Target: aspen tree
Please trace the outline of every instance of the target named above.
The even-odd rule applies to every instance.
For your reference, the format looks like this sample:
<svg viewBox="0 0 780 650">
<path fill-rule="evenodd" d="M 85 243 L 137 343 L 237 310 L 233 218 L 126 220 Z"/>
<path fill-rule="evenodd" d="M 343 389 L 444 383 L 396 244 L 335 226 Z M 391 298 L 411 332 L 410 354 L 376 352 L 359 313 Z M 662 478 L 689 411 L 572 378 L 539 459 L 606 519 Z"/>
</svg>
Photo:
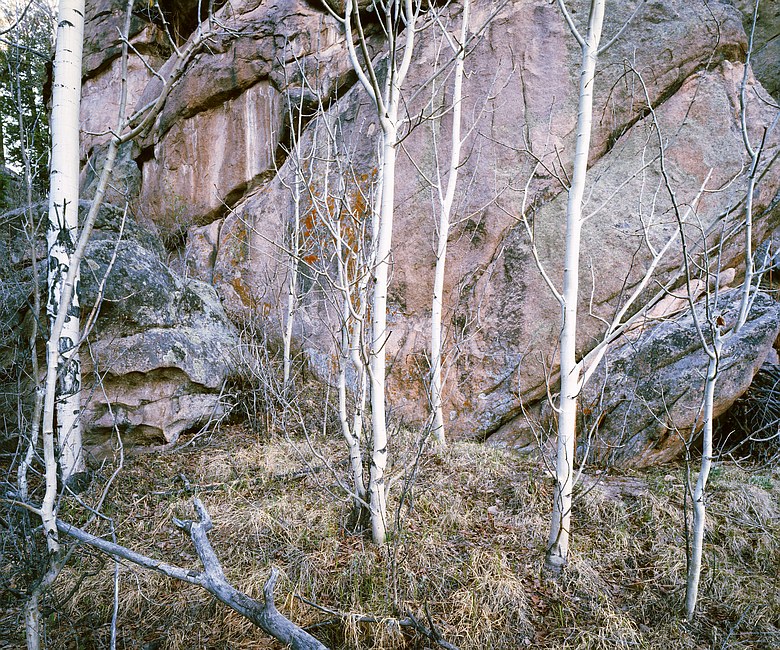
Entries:
<svg viewBox="0 0 780 650">
<path fill-rule="evenodd" d="M 452 128 L 450 161 L 447 173 L 447 182 L 446 189 L 442 191 L 442 182 L 437 183 L 439 202 L 439 216 L 435 274 L 432 301 L 431 336 L 431 377 L 430 394 L 432 414 L 432 432 L 439 445 L 446 445 L 442 401 L 442 357 L 443 353 L 442 324 L 444 281 L 448 238 L 450 233 L 451 215 L 461 158 L 462 141 L 461 136 L 462 92 L 465 56 L 465 47 L 468 30 L 470 0 L 464 0 L 460 38 L 459 42 L 454 42 L 445 31 L 445 35 L 456 55 L 454 74 L 452 104 Z"/>
<path fill-rule="evenodd" d="M 388 442 L 385 399 L 387 324 L 387 300 L 392 241 L 395 186 L 395 171 L 399 132 L 402 120 L 399 116 L 401 101 L 401 89 L 411 64 L 415 35 L 415 25 L 422 6 L 412 0 L 388 0 L 374 5 L 388 41 L 388 53 L 382 80 L 371 60 L 357 5 L 353 0 L 347 0 L 343 18 L 350 61 L 362 86 L 369 96 L 377 112 L 381 129 L 380 140 L 380 159 L 375 202 L 373 206 L 372 249 L 375 259 L 372 275 L 371 323 L 369 372 L 372 418 L 372 452 L 368 490 L 371 515 L 372 537 L 375 544 L 385 544 L 387 529 L 386 482 L 385 473 L 388 455 Z"/>
<path fill-rule="evenodd" d="M 760 167 L 764 144 L 769 131 L 764 132 L 761 142 L 757 144 L 752 141 L 748 131 L 747 112 L 747 91 L 754 32 L 760 3 L 756 0 L 748 49 L 740 91 L 740 124 L 743 143 L 748 157 L 747 186 L 745 196 L 744 241 L 745 272 L 741 288 L 741 298 L 735 322 L 728 327 L 718 312 L 718 298 L 717 281 L 714 299 L 708 302 L 704 315 L 707 321 L 702 322 L 695 307 L 690 291 L 690 260 L 684 245 L 689 307 L 703 348 L 709 359 L 705 381 L 702 405 L 701 424 L 702 456 L 696 483 L 688 488 L 693 510 L 692 535 L 687 571 L 686 590 L 686 619 L 691 622 L 695 614 L 701 573 L 706 516 L 705 491 L 712 466 L 713 452 L 714 397 L 719 374 L 720 360 L 724 344 L 740 332 L 747 322 L 750 310 L 755 298 L 764 265 L 755 265 L 752 241 L 753 235 L 753 205 L 758 182 L 763 171 Z"/>
<path fill-rule="evenodd" d="M 47 308 L 51 328 L 47 348 L 47 373 L 56 373 L 56 381 L 47 376 L 47 392 L 43 423 L 44 448 L 48 475 L 52 465 L 55 408 L 51 407 L 56 399 L 56 430 L 58 439 L 62 480 L 66 483 L 85 469 L 81 438 L 80 410 L 81 368 L 76 344 L 80 336 L 78 293 L 75 289 L 69 301 L 62 302 L 65 277 L 72 265 L 78 234 L 79 170 L 79 127 L 84 16 L 84 0 L 61 0 L 59 5 L 52 96 L 51 126 L 52 140 L 48 226 L 47 235 L 48 261 L 48 293 Z M 56 480 L 53 488 L 47 487 L 47 502 L 53 500 L 51 489 L 56 490 Z M 77 288 L 78 276 L 77 272 L 73 284 Z"/>
<path fill-rule="evenodd" d="M 593 92 L 596 63 L 604 16 L 605 0 L 591 0 L 586 37 L 579 33 L 563 1 L 558 0 L 559 6 L 573 34 L 580 45 L 582 54 L 580 72 L 577 130 L 573 172 L 567 201 L 563 290 L 560 296 L 561 314 L 561 327 L 559 343 L 561 387 L 558 408 L 558 426 L 553 511 L 545 563 L 547 568 L 558 572 L 566 563 L 568 554 L 573 487 L 577 400 L 581 389 L 581 366 L 576 359 L 577 312 L 579 292 L 580 241 L 583 221 L 582 208 L 590 143 L 593 106 Z"/>
</svg>

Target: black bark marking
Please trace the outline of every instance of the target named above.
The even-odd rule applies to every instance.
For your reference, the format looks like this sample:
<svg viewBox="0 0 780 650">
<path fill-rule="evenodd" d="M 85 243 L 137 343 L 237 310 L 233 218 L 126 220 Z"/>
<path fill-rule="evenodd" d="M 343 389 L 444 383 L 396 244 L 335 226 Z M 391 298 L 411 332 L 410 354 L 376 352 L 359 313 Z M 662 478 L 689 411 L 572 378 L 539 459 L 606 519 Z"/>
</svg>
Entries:
<svg viewBox="0 0 780 650">
<path fill-rule="evenodd" d="M 72 359 L 66 360 L 63 359 L 59 364 L 58 373 L 58 388 L 57 392 L 59 396 L 64 397 L 72 396 L 80 392 L 80 363 L 76 360 Z"/>
</svg>

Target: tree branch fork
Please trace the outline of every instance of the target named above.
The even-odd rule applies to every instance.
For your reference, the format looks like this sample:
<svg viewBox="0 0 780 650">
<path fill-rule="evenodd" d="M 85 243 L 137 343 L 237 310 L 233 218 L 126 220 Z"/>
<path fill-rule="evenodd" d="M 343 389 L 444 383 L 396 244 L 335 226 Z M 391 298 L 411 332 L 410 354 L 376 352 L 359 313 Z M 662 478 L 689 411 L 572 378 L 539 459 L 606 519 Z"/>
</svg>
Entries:
<svg viewBox="0 0 780 650">
<path fill-rule="evenodd" d="M 146 569 L 201 587 L 223 603 L 246 618 L 269 635 L 296 650 L 328 650 L 325 645 L 281 614 L 275 606 L 273 592 L 280 573 L 274 566 L 263 588 L 264 602 L 260 602 L 241 592 L 228 582 L 218 558 L 208 538 L 208 533 L 214 524 L 201 499 L 195 498 L 194 505 L 197 521 L 173 519 L 175 525 L 189 534 L 198 557 L 203 567 L 202 571 L 186 569 L 154 559 L 98 537 L 58 519 L 56 523 L 59 530 L 82 543 L 88 545 L 116 558 L 123 559 Z"/>
</svg>

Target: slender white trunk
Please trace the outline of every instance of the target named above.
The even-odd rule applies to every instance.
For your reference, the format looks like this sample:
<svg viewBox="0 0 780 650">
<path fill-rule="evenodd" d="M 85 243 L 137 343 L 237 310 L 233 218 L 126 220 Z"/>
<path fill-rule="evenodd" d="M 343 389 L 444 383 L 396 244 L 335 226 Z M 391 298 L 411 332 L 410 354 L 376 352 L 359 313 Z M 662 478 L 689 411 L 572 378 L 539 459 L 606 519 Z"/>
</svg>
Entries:
<svg viewBox="0 0 780 650">
<path fill-rule="evenodd" d="M 385 474 L 388 452 L 385 394 L 386 365 L 385 348 L 388 336 L 386 312 L 393 223 L 395 168 L 399 124 L 398 117 L 401 87 L 407 74 L 412 60 L 416 20 L 420 5 L 415 5 L 412 0 L 394 0 L 383 6 L 383 11 L 378 11 L 389 41 L 387 66 L 382 87 L 373 66 L 358 12 L 353 0 L 346 0 L 344 22 L 349 58 L 360 82 L 376 108 L 382 131 L 380 165 L 377 183 L 379 208 L 373 207 L 372 234 L 372 325 L 369 356 L 372 416 L 372 456 L 368 489 L 371 514 L 373 543 L 382 544 L 386 541 L 387 518 Z M 362 61 L 358 58 L 352 28 L 355 18 Z M 402 24 L 405 31 L 403 49 L 399 45 L 399 32 Z"/>
<path fill-rule="evenodd" d="M 713 353 L 710 358 L 705 385 L 703 416 L 704 427 L 702 433 L 702 457 L 699 475 L 691 497 L 693 509 L 692 535 L 691 550 L 688 567 L 686 590 L 686 615 L 689 622 L 693 619 L 698 596 L 698 588 L 700 580 L 706 515 L 704 500 L 705 490 L 712 464 L 713 440 L 713 415 L 714 395 L 718 374 L 718 363 L 722 347 L 722 341 L 717 333 L 713 348 Z"/>
<path fill-rule="evenodd" d="M 27 650 L 39 650 L 41 646 L 41 624 L 40 609 L 41 597 L 52 585 L 67 561 L 69 554 L 65 553 L 61 558 L 54 554 L 50 555 L 48 568 L 38 583 L 33 588 L 24 608 L 26 645 Z"/>
<path fill-rule="evenodd" d="M 352 425 L 350 425 L 348 412 L 346 383 L 347 369 L 351 362 L 349 354 L 349 332 L 345 325 L 342 331 L 342 355 L 340 362 L 338 381 L 339 405 L 339 416 L 342 432 L 348 447 L 350 467 L 352 475 L 353 499 L 355 511 L 359 512 L 364 506 L 367 496 L 363 475 L 362 456 L 360 441 L 362 426 L 362 405 L 361 401 L 365 399 L 365 388 L 360 389 L 360 381 L 365 387 L 364 372 L 358 376 L 359 387 L 355 397 L 356 402 Z"/>
<path fill-rule="evenodd" d="M 50 340 L 47 344 L 46 351 L 47 373 L 46 372 L 42 433 L 45 481 L 45 491 L 41 506 L 41 514 L 48 550 L 52 553 L 59 551 L 58 536 L 56 522 L 57 470 L 57 463 L 54 445 L 54 412 L 58 355 Z"/>
<path fill-rule="evenodd" d="M 365 407 L 367 392 L 366 367 L 363 361 L 360 357 L 360 344 L 362 328 L 362 323 L 355 325 L 352 336 L 351 351 L 351 358 L 353 367 L 357 374 L 357 391 L 355 401 L 355 409 L 353 415 L 352 433 L 356 440 L 360 441 L 362 436 Z M 362 459 L 361 461 L 361 476 L 362 474 Z"/>
<path fill-rule="evenodd" d="M 37 588 L 25 604 L 25 628 L 26 644 L 27 650 L 40 650 L 40 620 L 39 593 Z"/>
<path fill-rule="evenodd" d="M 371 511 L 372 537 L 375 544 L 384 544 L 386 537 L 387 516 L 386 509 L 385 474 L 388 451 L 385 396 L 386 366 L 385 346 L 388 338 L 387 325 L 387 300 L 392 238 L 397 126 L 392 118 L 383 118 L 382 177 L 381 199 L 373 280 L 374 288 L 372 306 L 372 336 L 370 356 L 372 422 L 372 456 L 370 472 L 369 491 Z"/>
<path fill-rule="evenodd" d="M 301 201 L 300 184 L 300 179 L 296 173 L 293 190 L 294 208 L 294 220 L 291 240 L 290 261 L 287 303 L 285 318 L 285 328 L 283 340 L 283 394 L 287 396 L 291 365 L 291 347 L 293 327 L 297 297 L 298 271 L 298 259 L 300 244 L 300 205 Z"/>
<path fill-rule="evenodd" d="M 353 322 L 354 318 L 351 300 L 349 269 L 353 253 L 347 250 L 345 260 L 345 248 L 343 244 L 343 236 L 340 221 L 335 226 L 335 241 L 337 256 L 339 285 L 343 294 L 342 299 L 338 384 L 339 418 L 343 436 L 348 446 L 350 468 L 352 475 L 353 504 L 356 526 L 360 525 L 367 498 L 363 469 L 361 442 L 362 428 L 362 413 L 365 397 L 365 370 L 362 363 L 355 363 L 355 369 L 358 374 L 358 389 L 356 393 L 352 425 L 350 423 L 347 395 L 347 373 L 349 366 L 353 364 L 353 346 L 360 343 L 354 341 L 354 334 L 359 337 L 358 322 Z M 355 348 L 355 356 L 359 360 L 359 354 Z"/>
<path fill-rule="evenodd" d="M 80 412 L 81 368 L 76 345 L 80 335 L 78 294 L 75 289 L 69 304 L 60 304 L 65 278 L 71 265 L 78 234 L 79 166 L 79 117 L 84 14 L 84 0 L 60 0 L 53 84 L 51 125 L 52 145 L 49 208 L 49 222 L 47 236 L 49 271 L 47 310 L 52 329 L 46 361 L 56 367 L 56 426 L 59 446 L 62 480 L 67 483 L 76 474 L 83 472 L 85 467 L 81 441 Z M 61 310 L 67 310 L 60 331 L 55 331 L 54 322 Z M 46 413 L 44 419 L 46 424 L 52 426 L 53 413 Z M 75 275 L 74 288 L 78 287 L 78 275 Z M 50 433 L 44 425 L 44 437 Z M 53 402 L 47 402 L 47 406 L 51 411 Z"/>
<path fill-rule="evenodd" d="M 437 442 L 442 446 L 446 445 L 442 400 L 442 358 L 443 354 L 442 325 L 444 281 L 448 238 L 450 230 L 450 221 L 460 163 L 461 144 L 462 86 L 465 55 L 464 45 L 467 36 L 470 2 L 465 0 L 463 7 L 462 24 L 460 38 L 461 49 L 457 54 L 454 76 L 451 147 L 451 151 L 446 192 L 442 196 L 439 184 L 440 204 L 440 214 L 432 304 L 431 339 L 431 386 L 430 395 L 433 417 L 432 432 Z"/>
<path fill-rule="evenodd" d="M 693 619 L 697 603 L 703 553 L 703 545 L 706 519 L 705 490 L 711 468 L 713 448 L 713 414 L 714 396 L 718 374 L 718 365 L 724 341 L 738 334 L 747 321 L 753 293 L 753 282 L 756 272 L 753 259 L 752 228 L 754 195 L 758 178 L 762 147 L 754 148 L 749 138 L 747 119 L 747 87 L 759 2 L 756 0 L 740 94 L 740 117 L 743 143 L 750 160 L 745 208 L 744 250 L 745 258 L 745 274 L 741 290 L 742 294 L 736 321 L 728 332 L 723 333 L 716 326 L 712 345 L 709 349 L 697 320 L 695 308 L 691 301 L 690 308 L 702 339 L 702 344 L 710 357 L 705 386 L 703 406 L 702 459 L 696 484 L 691 495 L 693 512 L 692 535 L 686 585 L 686 615 L 688 622 Z"/>
<path fill-rule="evenodd" d="M 587 35 L 582 44 L 582 55 L 579 90 L 578 117 L 573 173 L 567 202 L 563 291 L 562 296 L 562 322 L 559 343 L 561 378 L 553 508 L 545 565 L 553 571 L 559 571 L 566 563 L 568 555 L 574 471 L 577 403 L 580 390 L 581 365 L 576 361 L 576 343 L 580 245 L 582 222 L 582 206 L 586 177 L 591 134 L 593 91 L 597 54 L 604 14 L 604 0 L 592 0 Z"/>
</svg>

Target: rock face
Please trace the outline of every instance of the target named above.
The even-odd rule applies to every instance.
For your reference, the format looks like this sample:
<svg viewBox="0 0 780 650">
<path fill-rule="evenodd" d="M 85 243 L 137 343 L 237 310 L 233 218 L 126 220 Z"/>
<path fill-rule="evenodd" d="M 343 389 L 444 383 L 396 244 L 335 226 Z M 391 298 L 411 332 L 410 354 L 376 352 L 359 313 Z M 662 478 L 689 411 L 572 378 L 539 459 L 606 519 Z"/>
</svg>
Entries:
<svg viewBox="0 0 780 650">
<path fill-rule="evenodd" d="M 756 22 L 752 60 L 752 66 L 763 87 L 777 100 L 780 95 L 780 71 L 777 64 L 780 57 L 780 6 L 776 2 L 759 4 L 760 9 Z M 747 33 L 751 34 L 755 2 L 747 0 L 735 0 L 735 4 L 743 13 L 743 22 Z"/>
<path fill-rule="evenodd" d="M 211 417 L 221 415 L 220 389 L 234 367 L 239 341 L 237 331 L 225 315 L 214 289 L 201 281 L 179 277 L 164 265 L 165 252 L 157 234 L 127 218 L 122 228 L 122 210 L 106 205 L 101 210 L 82 267 L 80 290 L 83 323 L 102 294 L 102 299 L 88 340 L 81 349 L 84 394 L 82 400 L 86 444 L 97 444 L 112 436 L 116 426 L 127 445 L 172 442 L 185 430 L 201 425 Z M 3 380 L 13 375 L 15 367 L 22 367 L 24 355 L 11 352 L 27 349 L 25 341 L 33 316 L 30 309 L 33 282 L 30 267 L 30 252 L 18 227 L 13 238 L 1 241 L 11 265 L 3 270 L 2 319 L 19 338 L 0 350 Z M 46 204 L 34 206 L 36 223 L 46 218 Z M 19 211 L 1 216 L 4 222 L 18 222 L 22 216 Z M 38 242 L 38 260 L 44 259 L 45 243 Z M 39 278 L 45 283 L 45 266 L 39 262 Z M 89 209 L 89 203 L 81 202 L 82 215 Z"/>
<path fill-rule="evenodd" d="M 220 390 L 236 362 L 235 355 L 239 345 L 237 331 L 227 318 L 213 288 L 198 280 L 180 278 L 162 263 L 159 239 L 137 224 L 131 224 L 117 245 L 119 211 L 110 208 L 88 247 L 82 271 L 81 296 L 88 308 L 96 303 L 101 282 L 107 278 L 85 370 L 93 381 L 91 397 L 84 408 L 84 422 L 92 444 L 112 434 L 115 425 L 127 440 L 137 443 L 172 442 L 183 432 L 222 414 L 223 406 L 219 400 Z M 105 273 L 114 259 L 110 274 Z"/>
<path fill-rule="evenodd" d="M 162 139 L 155 145 L 152 159 L 143 165 L 142 190 L 139 203 L 147 214 L 156 215 L 155 221 L 168 230 L 184 227 L 192 220 L 199 224 L 207 223 L 245 191 L 251 182 L 272 167 L 276 143 L 281 127 L 280 94 L 266 82 L 259 82 L 237 97 L 209 110 L 205 110 L 173 124 Z M 210 144 L 219 141 L 225 144 L 215 148 Z"/>
<path fill-rule="evenodd" d="M 703 350 L 690 312 L 686 310 L 678 319 L 654 325 L 614 347 L 582 395 L 583 430 L 599 422 L 591 441 L 591 450 L 596 460 L 602 463 L 643 467 L 673 459 L 681 453 L 685 443 L 701 425 L 699 417 L 709 358 Z M 747 389 L 770 352 L 780 330 L 780 304 L 766 293 L 758 293 L 745 326 L 725 344 L 720 364 L 715 394 L 714 417 L 724 413 Z M 742 293 L 736 289 L 722 294 L 717 305 L 711 305 L 709 319 L 704 299 L 697 304 L 697 314 L 702 323 L 714 322 L 719 315 L 727 329 L 735 321 Z M 580 443 L 582 448 L 588 442 L 583 439 Z"/>
<path fill-rule="evenodd" d="M 326 104 L 351 75 L 343 38 L 337 22 L 328 14 L 295 0 L 276 0 L 263 4 L 255 0 L 227 4 L 216 16 L 225 27 L 209 42 L 208 53 L 199 56 L 173 91 L 153 129 L 136 146 L 148 160 L 143 166 L 144 179 L 139 204 L 146 215 L 168 229 L 207 224 L 219 217 L 242 196 L 274 172 L 278 146 L 283 145 L 286 127 L 282 119 L 291 106 L 298 106 L 302 96 L 307 107 L 321 98 Z M 159 83 L 154 81 L 141 96 L 138 105 L 143 106 L 159 92 Z M 179 204 L 183 209 L 171 210 L 171 204 Z"/>
<path fill-rule="evenodd" d="M 296 0 L 242 1 L 225 5 L 217 14 L 227 26 L 191 64 L 152 128 L 135 146 L 133 155 L 141 171 L 135 206 L 176 248 L 185 269 L 213 285 L 231 316 L 264 318 L 273 327 L 283 320 L 281 298 L 291 258 L 286 253 L 294 206 L 290 186 L 299 160 L 308 158 L 308 187 L 323 186 L 322 162 L 334 153 L 319 146 L 327 125 L 338 127 L 337 159 L 348 162 L 348 183 L 364 184 L 367 198 L 376 172 L 377 118 L 350 70 L 339 25 L 325 10 Z M 501 9 L 467 57 L 464 87 L 465 144 L 445 281 L 445 320 L 448 367 L 445 393 L 450 435 L 513 438 L 525 425 L 523 411 L 537 407 L 547 394 L 546 380 L 555 375 L 559 307 L 536 266 L 528 231 L 519 219 L 524 205 L 541 263 L 554 284 L 561 282 L 562 222 L 576 123 L 578 47 L 553 3 L 525 0 Z M 741 12 L 728 3 L 647 2 L 600 58 L 582 254 L 583 279 L 578 352 L 585 355 L 603 336 L 603 324 L 641 279 L 653 255 L 677 230 L 676 213 L 683 213 L 707 184 L 685 229 L 690 252 L 698 254 L 728 232 L 721 245 L 721 267 L 738 269 L 743 256 L 738 231 L 744 203 L 746 156 L 740 129 L 740 90 L 745 77 L 749 134 L 756 143 L 776 116 L 762 86 L 743 65 L 747 44 Z M 429 79 L 446 61 L 434 32 L 420 36 L 405 91 L 411 116 L 423 111 L 436 118 L 419 122 L 405 137 L 399 158 L 387 352 L 391 362 L 389 404 L 393 414 L 420 423 L 427 415 L 426 382 L 435 234 L 431 180 L 448 157 L 450 83 L 445 73 L 437 76 L 434 91 Z M 334 352 L 328 288 L 307 279 L 300 284 L 300 310 L 295 323 L 296 342 L 325 381 Z M 754 245 L 764 241 L 779 225 L 780 169 L 774 158 L 780 146 L 778 128 L 764 142 L 761 182 L 755 196 Z M 95 98 L 116 72 L 117 60 L 108 53 L 101 64 L 91 62 L 85 86 Z M 678 278 L 682 256 L 678 245 L 659 263 L 652 288 Z M 609 8 L 604 43 L 619 32 L 637 4 L 629 1 Z M 290 155 L 289 115 L 292 107 L 302 107 L 309 124 L 300 136 L 296 155 Z M 140 70 L 133 93 L 140 107 L 156 94 L 160 83 Z M 470 31 L 478 32 L 497 5 L 487 1 L 475 4 Z M 135 32 L 151 52 L 159 36 L 151 22 Z M 571 4 L 578 24 L 586 12 L 583 2 Z M 371 29 L 370 46 L 380 52 L 382 39 Z M 315 116 L 318 95 L 327 114 Z M 98 100 L 85 113 L 101 112 Z"/>
</svg>

